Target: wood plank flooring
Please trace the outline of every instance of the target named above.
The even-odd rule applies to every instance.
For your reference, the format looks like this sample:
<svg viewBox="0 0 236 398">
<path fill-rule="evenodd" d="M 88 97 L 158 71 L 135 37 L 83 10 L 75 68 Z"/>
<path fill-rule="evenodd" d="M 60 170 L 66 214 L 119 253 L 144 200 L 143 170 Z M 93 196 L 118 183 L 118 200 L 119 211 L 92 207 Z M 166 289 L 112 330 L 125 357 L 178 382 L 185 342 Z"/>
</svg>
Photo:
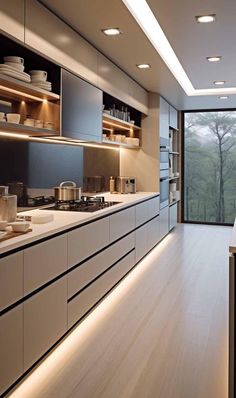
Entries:
<svg viewBox="0 0 236 398">
<path fill-rule="evenodd" d="M 227 398 L 227 377 L 228 357 L 227 353 L 228 335 L 228 245 L 232 229 L 228 227 L 193 225 L 178 225 L 125 279 L 71 334 L 11 395 L 11 398 Z"/>
</svg>

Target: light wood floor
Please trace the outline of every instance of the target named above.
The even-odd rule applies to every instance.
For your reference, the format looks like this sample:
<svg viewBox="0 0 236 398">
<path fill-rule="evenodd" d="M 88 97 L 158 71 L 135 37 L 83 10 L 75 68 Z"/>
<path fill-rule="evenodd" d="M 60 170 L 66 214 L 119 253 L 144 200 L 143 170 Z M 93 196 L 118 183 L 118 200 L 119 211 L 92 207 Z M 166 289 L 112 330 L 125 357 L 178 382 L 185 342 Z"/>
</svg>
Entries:
<svg viewBox="0 0 236 398">
<path fill-rule="evenodd" d="M 228 295 L 228 245 L 231 228 L 227 227 L 188 225 L 180 225 L 150 253 L 150 254 L 96 309 L 60 346 L 10 397 L 15 398 L 227 398 L 227 373 Z"/>
</svg>

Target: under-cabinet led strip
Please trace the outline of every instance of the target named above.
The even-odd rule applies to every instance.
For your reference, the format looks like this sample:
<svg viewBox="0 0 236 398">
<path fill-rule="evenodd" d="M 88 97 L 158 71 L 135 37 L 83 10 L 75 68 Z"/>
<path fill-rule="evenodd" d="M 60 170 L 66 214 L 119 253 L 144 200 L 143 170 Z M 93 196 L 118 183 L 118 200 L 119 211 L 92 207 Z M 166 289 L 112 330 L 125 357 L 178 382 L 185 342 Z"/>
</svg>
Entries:
<svg viewBox="0 0 236 398">
<path fill-rule="evenodd" d="M 18 90 L 12 89 L 12 88 L 0 85 L 0 90 L 2 90 L 15 94 L 20 95 L 24 97 L 38 101 L 43 102 L 45 101 L 45 99 L 29 94 Z"/>
</svg>

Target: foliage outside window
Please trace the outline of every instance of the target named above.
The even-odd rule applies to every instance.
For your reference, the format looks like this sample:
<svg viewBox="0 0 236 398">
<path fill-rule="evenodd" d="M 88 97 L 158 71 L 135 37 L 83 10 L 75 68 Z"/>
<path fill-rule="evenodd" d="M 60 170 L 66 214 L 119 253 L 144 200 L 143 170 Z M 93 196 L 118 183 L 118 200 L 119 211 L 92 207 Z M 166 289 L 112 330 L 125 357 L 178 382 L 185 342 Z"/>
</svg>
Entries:
<svg viewBox="0 0 236 398">
<path fill-rule="evenodd" d="M 185 202 L 184 215 L 185 221 L 194 221 L 210 223 L 233 223 L 236 216 L 236 111 L 217 111 L 212 112 L 185 112 L 185 190 L 184 194 L 185 198 Z"/>
</svg>

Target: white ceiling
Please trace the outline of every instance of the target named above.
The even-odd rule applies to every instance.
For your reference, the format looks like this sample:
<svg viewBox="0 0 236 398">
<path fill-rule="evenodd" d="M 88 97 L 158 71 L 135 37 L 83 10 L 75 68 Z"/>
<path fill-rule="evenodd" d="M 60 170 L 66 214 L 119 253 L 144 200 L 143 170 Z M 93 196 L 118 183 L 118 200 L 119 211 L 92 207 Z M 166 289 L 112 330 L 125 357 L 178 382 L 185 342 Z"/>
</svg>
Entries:
<svg viewBox="0 0 236 398">
<path fill-rule="evenodd" d="M 159 93 L 178 109 L 205 109 L 236 108 L 236 95 L 230 95 L 229 100 L 219 100 L 217 96 L 209 96 L 187 97 L 185 93 L 125 6 L 121 0 L 54 0 L 42 0 L 44 4 L 70 25 L 99 50 L 114 62 L 147 90 Z M 226 87 L 236 87 L 236 75 L 235 71 L 236 59 L 236 25 L 235 21 L 236 13 L 236 0 L 231 0 L 148 0 L 149 5 L 156 17 L 189 78 L 196 89 L 203 89 L 214 88 L 213 80 L 226 80 Z M 216 22 L 209 24 L 199 24 L 195 22 L 195 15 L 216 14 Z M 119 27 L 123 33 L 117 37 L 107 37 L 100 30 L 107 27 Z M 206 56 L 221 55 L 223 60 L 218 63 L 210 63 L 206 61 Z M 139 63 L 151 63 L 151 70 L 140 70 L 135 66 Z"/>
</svg>

